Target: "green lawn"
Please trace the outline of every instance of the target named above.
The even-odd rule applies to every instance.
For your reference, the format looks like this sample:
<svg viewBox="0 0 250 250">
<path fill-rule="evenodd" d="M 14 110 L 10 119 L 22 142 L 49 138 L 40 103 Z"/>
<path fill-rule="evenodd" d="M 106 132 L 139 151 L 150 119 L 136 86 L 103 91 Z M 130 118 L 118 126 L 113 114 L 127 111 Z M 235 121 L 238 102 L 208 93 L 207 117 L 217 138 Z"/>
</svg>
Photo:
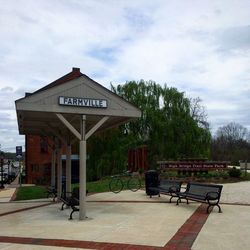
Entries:
<svg viewBox="0 0 250 250">
<path fill-rule="evenodd" d="M 94 182 L 87 182 L 86 187 L 89 193 L 95 193 L 104 192 L 108 192 L 109 190 L 109 179 L 106 178 L 106 179 L 99 180 Z M 72 188 L 78 186 L 79 186 L 78 182 L 77 184 L 72 184 Z"/>
<path fill-rule="evenodd" d="M 25 200 L 36 199 L 45 198 L 47 197 L 46 188 L 45 186 L 30 186 L 28 187 L 19 187 L 17 191 L 16 198 L 15 200 Z M 110 178 L 102 178 L 104 179 L 93 182 L 87 182 L 87 189 L 89 193 L 96 193 L 105 192 L 109 192 L 109 186 Z M 77 186 L 80 184 L 76 183 L 78 184 L 72 184 L 72 188 Z M 127 187 L 125 184 L 124 189 L 127 189 Z M 144 184 L 142 180 L 142 185 Z"/>
<path fill-rule="evenodd" d="M 45 198 L 47 197 L 46 188 L 43 186 L 29 186 L 27 187 L 19 187 L 16 194 L 16 199 L 14 200 L 29 200 L 34 199 Z"/>
<path fill-rule="evenodd" d="M 19 187 L 16 194 L 16 199 L 14 200 L 28 200 L 35 199 L 46 198 L 47 196 L 46 187 L 44 186 L 29 186 L 27 187 Z M 101 180 L 93 182 L 88 182 L 87 185 L 87 189 L 89 193 L 94 193 L 105 192 L 109 191 L 109 179 L 104 179 L 102 180 Z M 80 184 L 72 184 L 72 188 L 79 185 Z"/>
</svg>

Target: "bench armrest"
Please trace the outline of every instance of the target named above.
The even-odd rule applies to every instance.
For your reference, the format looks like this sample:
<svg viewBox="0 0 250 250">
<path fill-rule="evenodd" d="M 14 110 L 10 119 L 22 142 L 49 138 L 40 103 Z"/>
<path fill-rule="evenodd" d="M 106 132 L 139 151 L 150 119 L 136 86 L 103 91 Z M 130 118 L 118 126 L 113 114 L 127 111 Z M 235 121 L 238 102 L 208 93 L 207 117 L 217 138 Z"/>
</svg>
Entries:
<svg viewBox="0 0 250 250">
<path fill-rule="evenodd" d="M 217 192 L 208 192 L 206 195 L 206 200 L 215 200 L 219 198 L 219 193 Z"/>
</svg>

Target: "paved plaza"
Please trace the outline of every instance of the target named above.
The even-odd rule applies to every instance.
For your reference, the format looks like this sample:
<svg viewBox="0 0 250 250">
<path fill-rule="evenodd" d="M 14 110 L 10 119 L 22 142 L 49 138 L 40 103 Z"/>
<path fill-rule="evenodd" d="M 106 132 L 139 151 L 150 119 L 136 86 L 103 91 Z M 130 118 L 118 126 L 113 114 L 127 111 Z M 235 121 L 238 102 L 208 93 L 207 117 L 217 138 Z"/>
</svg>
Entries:
<svg viewBox="0 0 250 250">
<path fill-rule="evenodd" d="M 50 199 L 16 202 L 10 201 L 16 189 L 10 187 L 0 191 L 0 249 L 109 249 L 214 249 L 249 249 L 250 241 L 250 181 L 230 184 L 224 184 L 221 199 L 221 206 L 223 213 L 218 213 L 217 207 L 207 216 L 206 211 L 206 205 L 194 202 L 188 204 L 182 203 L 178 206 L 173 203 L 168 203 L 169 196 L 154 197 L 150 199 L 143 190 L 135 192 L 125 191 L 115 194 L 109 192 L 95 194 L 87 196 L 87 219 L 83 221 L 78 221 L 78 212 L 74 213 L 73 220 L 68 220 L 71 209 L 60 210 L 61 203 L 54 203 Z"/>
</svg>

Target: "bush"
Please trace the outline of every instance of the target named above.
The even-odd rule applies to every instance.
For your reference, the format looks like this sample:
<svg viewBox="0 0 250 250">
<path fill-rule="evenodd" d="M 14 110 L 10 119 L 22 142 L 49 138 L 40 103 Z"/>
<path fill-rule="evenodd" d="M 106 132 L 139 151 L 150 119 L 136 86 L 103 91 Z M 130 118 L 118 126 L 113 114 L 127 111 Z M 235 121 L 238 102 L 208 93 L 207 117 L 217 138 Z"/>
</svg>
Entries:
<svg viewBox="0 0 250 250">
<path fill-rule="evenodd" d="M 241 175 L 241 170 L 240 169 L 236 169 L 236 167 L 234 167 L 228 171 L 229 176 L 232 177 L 239 178 Z"/>
<path fill-rule="evenodd" d="M 174 178 L 177 177 L 177 171 L 159 171 L 160 173 L 160 178 L 166 179 L 170 178 Z"/>
</svg>

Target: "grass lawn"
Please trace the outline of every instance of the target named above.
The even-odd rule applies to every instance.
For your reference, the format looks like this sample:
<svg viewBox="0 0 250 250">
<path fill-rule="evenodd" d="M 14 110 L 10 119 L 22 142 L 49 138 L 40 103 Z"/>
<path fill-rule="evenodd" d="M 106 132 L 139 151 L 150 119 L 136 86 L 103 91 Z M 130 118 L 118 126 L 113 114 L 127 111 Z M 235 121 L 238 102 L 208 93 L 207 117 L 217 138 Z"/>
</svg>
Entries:
<svg viewBox="0 0 250 250">
<path fill-rule="evenodd" d="M 86 187 L 89 193 L 95 193 L 104 192 L 108 192 L 109 190 L 109 179 L 106 178 L 106 179 L 99 180 L 94 182 L 87 182 Z M 72 188 L 79 186 L 79 183 L 75 183 L 77 184 L 72 184 Z"/>
<path fill-rule="evenodd" d="M 16 201 L 21 200 L 29 200 L 34 199 L 45 198 L 47 197 L 46 188 L 43 186 L 28 186 L 26 187 L 19 187 L 16 194 Z"/>
<path fill-rule="evenodd" d="M 26 187 L 19 187 L 16 194 L 16 201 L 21 200 L 29 200 L 34 199 L 47 198 L 46 187 L 44 186 L 30 186 Z M 109 179 L 107 178 L 105 179 L 93 182 L 87 182 L 87 189 L 89 193 L 94 193 L 105 192 L 109 191 Z M 72 184 L 72 188 L 79 185 L 78 183 L 76 184 Z"/>
<path fill-rule="evenodd" d="M 17 191 L 16 198 L 15 200 L 25 200 L 36 199 L 45 198 L 47 197 L 46 188 L 45 186 L 29 186 L 27 187 L 19 187 Z M 87 189 L 89 193 L 96 193 L 105 192 L 109 192 L 109 186 L 110 178 L 103 178 L 103 179 L 93 182 L 87 182 Z M 76 184 L 72 184 L 72 188 L 73 188 L 80 185 L 77 182 Z M 124 189 L 127 189 L 126 183 L 124 186 Z M 143 187 L 144 183 L 142 180 L 142 185 Z"/>
</svg>

